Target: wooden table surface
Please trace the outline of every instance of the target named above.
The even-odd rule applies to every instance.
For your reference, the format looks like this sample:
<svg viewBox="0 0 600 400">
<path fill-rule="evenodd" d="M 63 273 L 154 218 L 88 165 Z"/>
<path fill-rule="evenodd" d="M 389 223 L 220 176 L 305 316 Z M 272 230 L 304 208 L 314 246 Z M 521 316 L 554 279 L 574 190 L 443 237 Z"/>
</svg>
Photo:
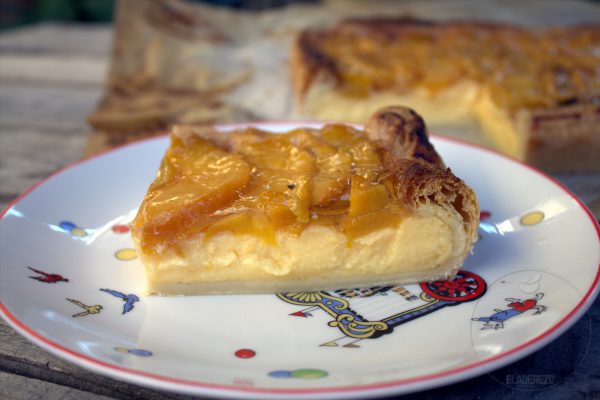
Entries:
<svg viewBox="0 0 600 400">
<path fill-rule="evenodd" d="M 85 121 L 85 116 L 93 110 L 102 93 L 109 55 L 111 30 L 109 26 L 80 26 L 40 25 L 0 34 L 0 211 L 22 192 L 37 181 L 81 157 L 90 130 Z M 0 320 L 0 399 L 96 399 L 107 398 L 130 399 L 186 399 L 191 397 L 158 391 L 124 383 L 89 372 L 53 356 L 29 342 Z M 449 398 L 480 397 L 546 398 L 550 397 L 600 399 L 600 372 L 598 367 L 600 358 L 600 307 L 597 300 L 589 315 L 589 319 L 584 318 L 553 344 L 516 364 L 523 366 L 550 363 L 571 357 L 562 350 L 583 335 L 590 337 L 590 348 L 585 350 L 581 362 L 568 377 L 548 391 L 527 392 L 502 385 L 487 375 L 447 387 L 401 398 Z M 558 177 L 588 204 L 596 216 L 600 217 L 600 175 Z"/>
</svg>

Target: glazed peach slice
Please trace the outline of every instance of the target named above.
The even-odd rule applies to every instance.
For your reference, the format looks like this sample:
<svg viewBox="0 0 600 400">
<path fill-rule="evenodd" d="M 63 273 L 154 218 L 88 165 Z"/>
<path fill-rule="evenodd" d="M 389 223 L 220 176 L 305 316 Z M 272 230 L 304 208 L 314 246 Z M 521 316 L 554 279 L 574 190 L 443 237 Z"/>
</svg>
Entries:
<svg viewBox="0 0 600 400">
<path fill-rule="evenodd" d="M 132 225 L 132 230 L 135 230 L 141 239 L 141 245 L 151 250 L 159 238 L 162 243 L 170 243 L 185 235 L 202 230 L 211 223 L 213 212 L 233 202 L 237 197 L 237 192 L 245 187 L 250 180 L 250 165 L 239 155 L 228 153 L 200 137 L 172 136 L 172 143 L 164 158 L 157 174 L 157 178 L 150 188 Z"/>
</svg>

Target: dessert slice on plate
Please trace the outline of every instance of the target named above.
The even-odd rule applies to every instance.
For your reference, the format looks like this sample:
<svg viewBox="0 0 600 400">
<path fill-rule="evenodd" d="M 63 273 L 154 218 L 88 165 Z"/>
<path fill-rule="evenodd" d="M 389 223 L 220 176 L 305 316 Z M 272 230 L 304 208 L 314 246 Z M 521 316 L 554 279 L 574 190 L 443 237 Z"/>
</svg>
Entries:
<svg viewBox="0 0 600 400">
<path fill-rule="evenodd" d="M 298 128 L 286 133 L 270 133 L 253 127 L 222 133 L 209 128 L 175 127 L 171 134 L 171 144 L 131 226 L 132 236 L 141 261 L 145 266 L 149 293 L 161 294 L 251 293 L 327 289 L 413 282 L 453 277 L 476 241 L 479 211 L 475 193 L 447 168 L 429 141 L 423 119 L 412 110 L 401 107 L 388 107 L 376 112 L 362 130 L 339 124 L 327 125 L 320 129 Z"/>
<path fill-rule="evenodd" d="M 445 128 L 468 125 L 477 120 L 490 142 L 499 150 L 539 168 L 554 172 L 600 172 L 600 54 L 597 47 L 600 42 L 600 26 L 592 24 L 566 27 L 530 29 L 501 23 L 466 21 L 436 22 L 406 18 L 373 18 L 347 19 L 328 29 L 302 31 L 292 47 L 291 62 L 297 114 L 318 119 L 361 122 L 381 106 L 391 104 L 411 104 L 421 112 L 429 122 Z"/>
</svg>

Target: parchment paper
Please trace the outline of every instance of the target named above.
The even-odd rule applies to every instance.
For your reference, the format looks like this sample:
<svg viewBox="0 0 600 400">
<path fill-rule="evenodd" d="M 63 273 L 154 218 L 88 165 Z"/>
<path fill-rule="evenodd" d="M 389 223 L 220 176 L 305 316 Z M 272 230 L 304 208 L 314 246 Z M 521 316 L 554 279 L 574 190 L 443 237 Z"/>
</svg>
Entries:
<svg viewBox="0 0 600 400">
<path fill-rule="evenodd" d="M 88 120 L 94 129 L 87 152 L 91 153 L 142 137 L 164 132 L 171 124 L 182 123 L 198 124 L 258 120 L 311 118 L 295 111 L 289 76 L 288 55 L 292 40 L 299 30 L 308 27 L 324 27 L 348 16 L 411 16 L 435 20 L 462 19 L 482 19 L 534 26 L 600 22 L 600 7 L 587 1 L 479 1 L 439 0 L 435 1 L 353 0 L 331 0 L 313 4 L 298 4 L 262 12 L 246 11 L 175 0 L 121 0 L 118 4 L 114 35 L 114 48 L 104 98 Z M 489 145 L 478 132 L 478 126 L 474 123 L 465 125 L 430 127 L 432 131 L 485 145 Z"/>
</svg>

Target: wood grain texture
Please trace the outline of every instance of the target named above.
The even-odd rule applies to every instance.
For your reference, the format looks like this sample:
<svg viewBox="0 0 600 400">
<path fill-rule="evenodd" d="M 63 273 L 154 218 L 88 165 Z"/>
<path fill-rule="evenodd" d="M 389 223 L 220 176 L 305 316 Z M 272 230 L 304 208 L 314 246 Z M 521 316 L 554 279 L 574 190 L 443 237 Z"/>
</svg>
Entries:
<svg viewBox="0 0 600 400">
<path fill-rule="evenodd" d="M 83 52 L 86 48 L 81 42 L 72 39 L 73 28 L 46 27 L 42 26 L 0 36 L 0 55 L 1 59 L 0 76 L 0 207 L 4 207 L 20 193 L 36 182 L 64 166 L 78 160 L 81 156 L 89 130 L 84 117 L 94 109 L 102 91 L 102 83 L 106 66 L 107 43 L 102 46 L 103 50 L 90 56 Z M 79 28 L 79 37 L 92 36 L 97 39 L 89 38 L 88 42 L 107 41 L 109 30 L 106 26 L 92 32 Z"/>
<path fill-rule="evenodd" d="M 111 27 L 107 25 L 79 25 L 41 24 L 21 28 L 3 33 L 0 37 L 0 52 L 16 54 L 48 54 L 56 56 L 62 56 L 70 54 L 76 54 L 84 56 L 91 56 L 106 57 L 111 50 Z"/>
<path fill-rule="evenodd" d="M 38 380 L 4 372 L 0 372 L 0 398 L 8 400 L 27 400 L 37 398 L 43 398 L 46 400 L 108 400 L 110 397 L 92 394 L 92 393 L 50 383 L 43 380 Z"/>
<path fill-rule="evenodd" d="M 78 130 L 66 129 L 59 129 L 53 130 L 49 128 L 35 127 L 24 128 L 18 127 L 8 127 L 0 122 L 0 182 L 2 182 L 0 190 L 0 207 L 4 208 L 9 202 L 33 184 L 66 165 L 79 159 L 86 141 L 86 136 L 81 134 Z"/>
<path fill-rule="evenodd" d="M 107 68 L 106 58 L 102 56 L 91 57 L 78 55 L 66 55 L 60 58 L 51 54 L 28 54 L 13 54 L 9 53 L 2 56 L 2 68 L 0 68 L 0 80 L 5 84 L 20 84 L 24 86 L 46 87 L 51 86 L 61 86 L 67 88 L 82 88 L 103 89 Z"/>
</svg>

